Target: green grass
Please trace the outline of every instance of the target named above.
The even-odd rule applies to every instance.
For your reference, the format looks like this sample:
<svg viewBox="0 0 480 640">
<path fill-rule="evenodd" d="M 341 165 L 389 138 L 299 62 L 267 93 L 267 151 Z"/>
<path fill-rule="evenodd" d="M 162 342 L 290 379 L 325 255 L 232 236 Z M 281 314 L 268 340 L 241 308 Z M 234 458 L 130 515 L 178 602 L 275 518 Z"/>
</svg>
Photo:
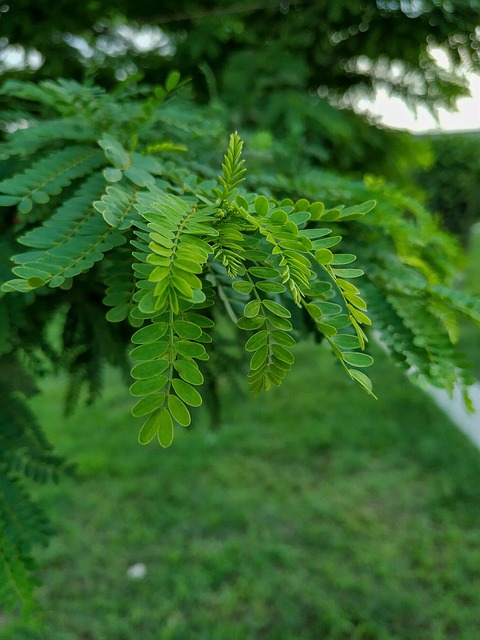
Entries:
<svg viewBox="0 0 480 640">
<path fill-rule="evenodd" d="M 223 385 L 224 426 L 217 432 L 208 431 L 206 416 L 200 410 L 193 428 L 177 431 L 172 449 L 137 445 L 138 422 L 129 416 L 128 394 L 112 374 L 103 400 L 65 420 L 58 402 L 62 381 L 49 380 L 33 403 L 57 448 L 78 463 L 78 478 L 40 491 L 58 533 L 48 548 L 38 553 L 44 585 L 37 594 L 44 613 L 35 622 L 12 621 L 0 634 L 6 640 L 478 640 L 480 624 L 480 507 L 480 455 L 419 390 L 410 385 L 380 352 L 372 372 L 378 402 L 349 382 L 323 349 L 307 344 L 299 348 L 297 365 L 279 390 L 252 401 L 244 391 Z M 126 575 L 129 565 L 143 562 L 148 570 L 144 580 L 132 581 Z"/>
</svg>

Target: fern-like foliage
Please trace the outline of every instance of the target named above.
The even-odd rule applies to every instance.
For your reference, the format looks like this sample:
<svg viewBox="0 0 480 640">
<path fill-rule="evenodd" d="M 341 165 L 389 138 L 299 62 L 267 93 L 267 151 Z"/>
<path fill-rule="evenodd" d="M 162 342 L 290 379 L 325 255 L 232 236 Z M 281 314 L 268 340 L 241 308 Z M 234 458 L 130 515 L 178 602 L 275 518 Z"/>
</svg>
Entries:
<svg viewBox="0 0 480 640">
<path fill-rule="evenodd" d="M 300 177 L 290 179 L 280 176 L 265 176 L 264 180 L 273 193 L 282 192 L 287 183 L 295 194 L 309 195 L 323 191 L 329 205 L 342 201 L 352 206 L 334 206 L 327 215 L 332 229 L 340 231 L 342 221 L 352 222 L 342 233 L 344 248 L 350 253 L 358 256 L 357 262 L 364 273 L 361 286 L 375 330 L 397 364 L 423 381 L 452 391 L 457 384 L 463 391 L 467 408 L 470 404 L 467 387 L 471 382 L 467 358 L 456 349 L 459 319 L 465 317 L 479 324 L 479 300 L 458 290 L 458 276 L 462 263 L 462 253 L 455 239 L 440 230 L 433 216 L 415 199 L 382 180 L 368 177 L 363 181 L 348 179 L 328 173 L 307 171 Z M 357 218 L 358 205 L 352 203 L 367 200 L 361 211 L 369 207 L 368 198 L 375 199 L 376 205 L 370 216 Z"/>
<path fill-rule="evenodd" d="M 13 388 L 11 382 L 5 379 L 0 382 L 2 401 L 0 408 L 0 599 L 5 608 L 13 608 L 20 604 L 27 609 L 34 606 L 33 589 L 36 583 L 31 574 L 35 566 L 32 555 L 35 546 L 46 544 L 50 531 L 46 517 L 41 508 L 29 497 L 28 486 L 31 481 L 37 482 L 56 481 L 60 475 L 71 470 L 62 458 L 54 454 L 34 416 L 24 402 L 20 393 Z M 16 380 L 20 378 L 18 366 L 13 364 L 11 359 L 4 357 L 0 362 L 8 371 L 17 373 Z"/>
<path fill-rule="evenodd" d="M 241 330 L 251 332 L 244 349 L 250 354 L 248 378 L 254 396 L 273 385 L 279 385 L 294 362 L 291 314 L 285 303 L 288 298 L 312 317 L 316 330 L 326 338 L 348 374 L 371 392 L 371 382 L 359 368 L 372 364 L 372 357 L 354 351 L 365 347 L 367 338 L 360 325 L 371 324 L 358 290 L 349 280 L 362 275 L 360 270 L 340 267 L 355 260 L 355 256 L 332 253 L 327 247 L 339 243 L 340 237 L 331 237 L 331 230 L 319 226 L 325 213 L 323 205 L 302 200 L 296 206 L 288 201 L 281 203 L 253 194 L 238 195 L 235 188 L 243 173 L 239 137 L 233 134 L 223 165 L 224 175 L 212 189 L 212 197 L 193 198 L 188 196 L 163 195 L 156 190 L 140 198 L 137 207 L 142 217 L 134 245 L 142 251 L 136 254 L 141 261 L 135 266 L 138 291 L 134 296 L 139 313 L 150 322 L 134 334 L 132 340 L 137 345 L 130 354 L 138 363 L 131 372 L 137 380 L 131 387 L 132 394 L 143 396 L 133 408 L 134 415 L 147 417 L 140 433 L 140 442 L 147 443 L 156 436 L 164 447 L 172 442 L 175 423 L 186 427 L 190 422 L 189 406 L 199 406 L 203 400 L 197 388 L 202 386 L 204 377 L 200 369 L 202 361 L 208 360 L 209 335 L 205 330 L 213 327 L 213 322 L 203 312 L 212 304 L 203 291 L 212 282 L 218 286 L 218 269 L 212 269 L 211 260 L 219 259 L 229 279 L 222 279 L 222 298 L 225 302 L 230 296 L 224 292 L 228 286 L 246 299 L 239 317 L 230 309 L 230 316 Z M 340 304 L 329 301 L 334 292 L 338 294 Z M 314 228 L 305 229 L 312 217 Z"/>
<path fill-rule="evenodd" d="M 458 249 L 416 200 L 374 179 L 364 183 L 308 169 L 289 179 L 263 169 L 249 177 L 242 154 L 243 140 L 233 132 L 221 163 L 224 126 L 177 93 L 178 74 L 172 73 L 163 86 L 124 89 L 110 95 L 98 87 L 86 87 L 73 81 L 7 82 L 1 92 L 17 98 L 28 128 L 7 134 L 0 151 L 6 165 L 0 186 L 0 204 L 4 211 L 0 249 L 0 356 L 29 364 L 36 374 L 62 368 L 68 375 L 67 405 L 73 406 L 80 396 L 91 400 L 101 389 L 104 363 L 131 369 L 134 415 L 143 419 L 138 438 L 143 445 L 155 439 L 164 447 L 171 445 L 176 427 L 191 424 L 191 408 L 212 397 L 215 416 L 219 414 L 215 388 L 235 347 L 235 371 L 244 369 L 254 396 L 282 383 L 294 363 L 296 341 L 310 330 L 328 345 L 349 378 L 374 395 L 366 370 L 373 362 L 367 350 L 371 317 L 397 363 L 448 389 L 458 380 L 466 387 L 469 378 L 455 349 L 457 315 L 465 315 L 480 322 L 479 302 L 453 290 Z M 64 469 L 23 407 L 19 394 L 9 389 L 0 434 L 0 477 L 3 517 L 0 534 L 0 598 L 31 600 L 30 547 L 46 535 L 43 517 L 28 497 L 22 474 L 46 477 Z M 227 322 L 231 332 L 229 342 L 220 337 Z"/>
<path fill-rule="evenodd" d="M 222 194 L 222 201 L 227 202 L 234 192 L 235 188 L 241 184 L 244 180 L 243 176 L 247 170 L 244 167 L 244 161 L 241 157 L 243 146 L 243 142 L 237 132 L 230 135 L 230 140 L 227 152 L 224 158 L 224 163 L 222 164 L 223 176 L 219 175 L 218 179 L 223 189 Z"/>
</svg>

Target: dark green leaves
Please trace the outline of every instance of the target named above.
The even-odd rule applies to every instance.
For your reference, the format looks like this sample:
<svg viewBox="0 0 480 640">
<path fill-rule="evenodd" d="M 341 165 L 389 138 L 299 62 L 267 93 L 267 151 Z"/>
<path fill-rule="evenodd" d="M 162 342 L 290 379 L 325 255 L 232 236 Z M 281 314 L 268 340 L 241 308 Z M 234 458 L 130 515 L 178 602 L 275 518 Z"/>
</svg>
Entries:
<svg viewBox="0 0 480 640">
<path fill-rule="evenodd" d="M 86 146 L 74 145 L 55 151 L 48 156 L 36 162 L 23 173 L 0 182 L 0 193 L 8 195 L 0 204 L 6 206 L 17 204 L 19 214 L 24 215 L 28 214 L 36 204 L 46 204 L 52 195 L 57 195 L 75 179 L 89 174 L 102 163 L 102 155 L 99 150 Z"/>
</svg>

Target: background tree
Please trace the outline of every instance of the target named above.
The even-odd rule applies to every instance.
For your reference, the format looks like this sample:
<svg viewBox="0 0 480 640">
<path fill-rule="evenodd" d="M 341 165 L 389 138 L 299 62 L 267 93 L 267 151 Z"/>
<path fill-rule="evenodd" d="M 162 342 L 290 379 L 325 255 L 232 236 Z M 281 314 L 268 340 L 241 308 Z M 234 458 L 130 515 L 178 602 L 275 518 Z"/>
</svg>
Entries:
<svg viewBox="0 0 480 640">
<path fill-rule="evenodd" d="M 452 13 L 444 3 L 292 3 L 288 4 L 162 3 L 161 14 L 153 3 L 88 3 L 80 8 L 63 2 L 47 6 L 19 2 L 2 14 L 9 44 L 43 54 L 43 66 L 11 73 L 2 90 L 4 180 L 0 183 L 2 219 L 2 371 L 11 372 L 4 381 L 5 417 L 1 435 L 2 511 L 0 582 L 5 598 L 31 600 L 30 547 L 47 534 L 44 519 L 27 494 L 23 474 L 46 480 L 68 466 L 56 457 L 21 400 L 36 376 L 54 368 L 67 370 L 71 381 L 67 404 L 72 405 L 84 385 L 92 398 L 101 390 L 103 363 L 129 368 L 128 345 L 133 342 L 135 414 L 145 419 L 139 441 L 171 444 L 174 425 L 190 424 L 190 409 L 203 401 L 197 387 L 215 403 L 216 373 L 246 348 L 248 377 L 254 394 L 280 383 L 293 362 L 294 339 L 310 333 L 327 342 L 351 379 L 373 393 L 363 368 L 371 364 L 367 349 L 370 314 L 397 362 L 430 382 L 451 389 L 458 380 L 465 392 L 469 379 L 457 350 L 457 314 L 480 320 L 479 304 L 453 287 L 462 255 L 455 241 L 439 229 L 431 215 L 407 192 L 365 172 L 392 176 L 410 157 L 409 138 L 377 128 L 349 111 L 356 93 L 387 84 L 416 103 L 450 103 L 465 91 L 457 71 L 447 74 L 435 65 L 428 45 L 446 46 L 453 63 L 476 63 L 478 6 L 467 2 Z M 193 80 L 182 93 L 178 69 Z M 237 127 L 247 143 L 244 163 L 241 137 L 226 133 Z M 228 340 L 242 346 L 234 352 L 223 349 Z M 45 79 L 59 74 L 68 79 L 56 81 Z"/>
<path fill-rule="evenodd" d="M 380 86 L 406 98 L 412 106 L 423 104 L 430 107 L 449 106 L 467 91 L 463 71 L 478 67 L 478 23 L 480 10 L 477 2 L 400 1 L 332 2 L 323 1 L 269 2 L 187 2 L 137 3 L 127 0 L 113 5 L 106 0 L 75 7 L 70 2 L 38 3 L 20 0 L 2 14 L 4 47 L 14 44 L 42 53 L 43 64 L 34 77 L 65 77 L 81 79 L 88 73 L 104 86 L 112 86 L 120 79 L 143 77 L 146 82 L 159 82 L 173 67 L 192 79 L 196 98 L 205 102 L 217 95 L 226 106 L 231 128 L 248 126 L 269 131 L 291 145 L 293 152 L 338 169 L 398 173 L 395 146 L 404 154 L 408 140 L 366 126 L 350 113 L 330 106 L 351 108 L 360 95 L 367 95 Z M 440 46 L 449 59 L 450 69 L 438 66 L 433 48 Z M 343 153 L 344 142 L 349 141 L 349 154 Z"/>
<path fill-rule="evenodd" d="M 467 245 L 473 224 L 479 221 L 480 213 L 478 205 L 480 186 L 480 169 L 478 153 L 478 133 L 451 133 L 427 138 L 433 150 L 433 161 L 431 165 L 421 170 L 417 170 L 415 178 L 418 183 L 426 192 L 430 209 L 439 213 L 444 227 L 461 238 L 463 243 Z"/>
</svg>

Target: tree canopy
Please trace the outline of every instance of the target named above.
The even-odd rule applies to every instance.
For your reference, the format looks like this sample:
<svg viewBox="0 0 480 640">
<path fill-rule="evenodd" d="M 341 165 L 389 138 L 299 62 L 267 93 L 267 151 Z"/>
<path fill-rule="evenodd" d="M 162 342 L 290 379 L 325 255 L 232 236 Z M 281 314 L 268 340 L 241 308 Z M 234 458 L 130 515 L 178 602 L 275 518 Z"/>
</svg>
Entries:
<svg viewBox="0 0 480 640">
<path fill-rule="evenodd" d="M 453 3 L 442 0 L 376 0 L 327 2 L 250 0 L 241 4 L 235 0 L 183 2 L 134 2 L 128 0 L 112 3 L 106 0 L 77 4 L 69 2 L 37 3 L 30 0 L 19 0 L 12 5 L 6 5 L 2 19 L 3 32 L 10 43 L 36 49 L 46 57 L 42 72 L 48 77 L 75 74 L 72 58 L 84 66 L 115 71 L 133 61 L 144 74 L 165 70 L 172 63 L 185 75 L 193 75 L 199 87 L 202 66 L 208 65 L 224 97 L 233 73 L 241 72 L 244 95 L 251 97 L 252 86 L 265 93 L 274 88 L 292 87 L 324 92 L 343 99 L 355 87 L 370 89 L 380 83 L 419 102 L 449 102 L 461 93 L 463 83 L 458 71 L 459 65 L 475 68 L 478 64 L 479 33 L 478 29 L 480 9 L 477 0 L 464 0 Z M 448 72 L 438 66 L 430 50 L 433 46 L 442 47 L 453 68 Z M 149 51 L 147 27 L 161 29 L 165 40 Z M 133 40 L 125 25 L 140 29 L 144 40 Z M 81 49 L 74 38 L 84 38 L 91 50 Z M 133 70 L 125 66 L 126 74 Z"/>
</svg>

